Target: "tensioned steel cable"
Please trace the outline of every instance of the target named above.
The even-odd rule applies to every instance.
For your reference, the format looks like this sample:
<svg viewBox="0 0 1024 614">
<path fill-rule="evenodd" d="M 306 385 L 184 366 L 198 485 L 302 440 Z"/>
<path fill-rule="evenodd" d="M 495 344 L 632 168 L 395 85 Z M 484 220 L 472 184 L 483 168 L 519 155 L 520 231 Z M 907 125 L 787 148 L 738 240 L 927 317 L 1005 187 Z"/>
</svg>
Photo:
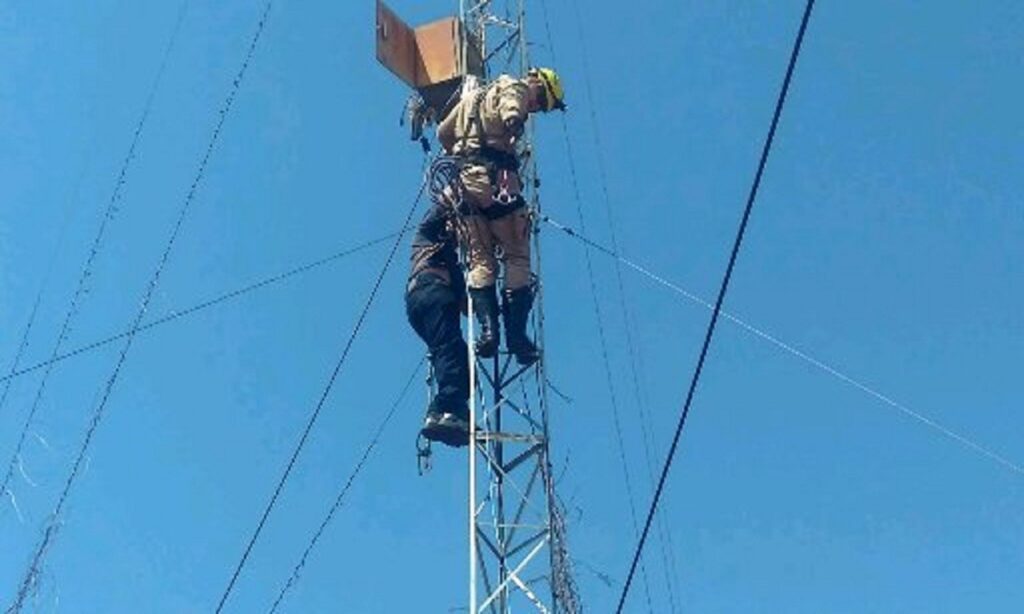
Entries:
<svg viewBox="0 0 1024 614">
<path fill-rule="evenodd" d="M 164 249 L 145 291 L 139 308 L 133 319 L 130 333 L 126 338 L 114 368 L 104 387 L 100 401 L 94 411 L 72 468 L 68 475 L 57 503 L 52 512 L 39 544 L 24 574 L 14 602 L 7 612 L 20 612 L 25 600 L 35 585 L 44 558 L 58 529 L 61 515 L 72 488 L 81 470 L 85 456 L 92 443 L 93 437 L 101 422 L 114 385 L 117 381 L 145 314 L 194 200 L 235 99 L 251 62 L 269 16 L 273 0 L 268 0 L 264 7 L 240 68 L 235 75 L 227 96 L 218 113 L 218 118 L 194 177 L 179 211 Z"/>
<path fill-rule="evenodd" d="M 635 534 L 639 534 L 639 524 L 635 502 L 635 496 L 624 443 L 618 399 L 611 366 L 605 329 L 590 252 L 585 249 L 585 259 L 593 310 L 598 333 L 599 345 L 601 350 L 602 364 L 607 385 L 616 440 L 633 528 Z M 570 176 L 574 191 L 577 215 L 581 229 L 585 229 L 585 223 L 573 156 L 566 123 L 563 118 L 562 124 L 569 160 Z M 647 572 L 645 563 L 641 562 L 641 573 L 644 585 L 648 612 L 654 613 Z"/>
<path fill-rule="evenodd" d="M 222 611 L 253 548 L 260 535 L 271 512 L 275 505 L 320 414 L 367 316 L 401 243 L 400 235 L 392 245 L 389 253 L 376 279 L 352 330 L 340 354 L 315 406 L 275 488 L 271 497 L 264 509 L 256 526 L 247 543 L 216 608 L 217 613 Z M 427 177 L 424 177 L 402 225 L 403 229 L 409 225 L 428 183 Z"/>
<path fill-rule="evenodd" d="M 612 417 L 612 422 L 615 433 L 619 461 L 622 468 L 627 501 L 634 533 L 639 535 L 639 524 L 632 481 L 623 438 L 619 406 L 611 366 L 603 318 L 598 297 L 598 292 L 590 250 L 585 250 L 585 260 L 593 311 L 597 327 L 603 367 L 607 384 Z M 580 226 L 585 231 L 585 220 L 573 148 L 566 119 L 563 115 L 560 117 L 576 211 Z M 643 581 L 648 612 L 654 612 L 646 564 L 641 560 L 641 576 Z M 555 49 L 545 1 L 541 3 L 548 45 L 553 61 L 555 58 Z"/>
<path fill-rule="evenodd" d="M 46 275 L 39 289 L 31 307 L 28 319 L 22 333 L 18 347 L 12 360 L 10 372 L 3 378 L 5 383 L 2 393 L 0 393 L 0 414 L 2 412 L 10 391 L 14 375 L 18 370 L 25 351 L 27 347 L 40 305 L 48 283 L 49 275 Z M 6 491 L 6 486 L 0 490 L 0 496 Z"/>
<path fill-rule="evenodd" d="M 1024 467 L 987 447 L 943 425 L 932 418 L 914 409 L 856 378 L 767 331 L 723 309 L 720 315 L 741 328 L 781 350 L 805 362 L 831 376 L 857 389 L 956 442 L 995 462 L 1014 473 L 1024 475 Z M 624 265 L 639 274 L 683 297 L 688 301 L 710 310 L 714 309 L 714 304 L 632 260 L 623 257 L 612 250 L 586 237 L 575 230 L 547 216 L 541 216 L 542 221 L 602 253 L 619 260 Z"/>
<path fill-rule="evenodd" d="M 269 611 L 272 614 L 276 612 L 288 592 L 298 581 L 302 571 L 305 567 L 311 554 L 327 528 L 343 505 L 345 497 L 366 464 L 374 448 L 378 445 L 385 430 L 401 405 L 417 376 L 420 372 L 426 360 L 425 356 L 420 359 L 384 418 L 378 426 L 356 465 L 349 475 L 345 483 L 338 493 L 333 503 L 310 539 L 299 560 L 293 568 L 292 572 L 280 591 Z"/>
<path fill-rule="evenodd" d="M 702 371 L 724 300 L 763 175 L 776 131 L 814 4 L 814 0 L 807 0 L 805 8 L 773 114 L 772 119 L 731 252 L 687 394 L 666 460 L 650 507 L 642 534 L 636 547 L 631 566 L 616 609 L 617 614 L 622 612 L 637 565 L 639 561 L 671 467 Z"/>
<path fill-rule="evenodd" d="M 191 315 L 258 290 L 287 280 L 368 249 L 400 235 L 404 235 L 407 229 L 403 229 L 338 252 L 222 294 L 216 297 L 180 310 L 173 310 L 167 315 L 142 325 L 134 332 L 143 332 Z M 84 345 L 59 355 L 49 360 L 16 370 L 1 378 L 0 381 L 9 382 L 13 379 L 35 371 L 54 362 L 60 362 L 109 344 L 132 334 L 130 329 Z"/>
<path fill-rule="evenodd" d="M 534 381 L 537 396 L 540 406 L 542 430 L 549 439 L 541 450 L 538 466 L 547 502 L 547 523 L 550 530 L 549 551 L 551 603 L 555 611 L 560 614 L 578 614 L 583 610 L 572 559 L 569 554 L 567 525 L 565 521 L 563 504 L 555 492 L 556 480 L 550 456 L 550 414 L 549 391 L 553 389 L 547 375 L 548 370 L 545 360 L 537 362 L 537 372 Z M 540 347 L 545 347 L 545 329 L 544 285 L 539 282 L 532 317 L 533 334 Z M 526 71 L 530 65 L 529 43 L 526 36 L 525 0 L 518 0 L 519 29 L 517 33 L 520 55 L 520 71 Z M 536 156 L 529 156 L 527 174 L 533 174 L 533 205 L 537 213 L 543 212 Z M 534 251 L 535 269 L 539 277 L 543 269 L 543 252 L 539 233 L 535 232 L 531 239 Z M 550 26 L 546 4 L 542 3 L 545 26 L 550 43 Z M 528 142 L 535 142 L 535 122 L 531 121 L 528 126 L 529 134 Z"/>
<path fill-rule="evenodd" d="M 18 348 L 12 361 L 9 376 L 4 378 L 3 391 L 0 395 L 0 414 L 2 412 L 13 383 L 13 374 L 18 370 L 32 334 L 42 301 L 48 290 L 55 264 L 62 251 L 72 216 L 74 205 L 77 199 L 82 181 L 89 166 L 85 165 L 80 173 L 71 197 L 66 203 L 57 239 L 52 249 L 46 269 L 31 308 L 29 316 L 22 333 Z M 0 497 L 6 496 L 19 520 L 24 523 L 24 518 L 18 506 L 16 494 L 10 488 L 0 488 Z M 23 478 L 31 486 L 36 486 L 25 473 L 24 461 L 19 452 L 14 459 Z M 5 505 L 0 511 L 0 518 L 6 509 Z M 37 439 L 44 442 L 40 436 L 36 434 Z"/>
<path fill-rule="evenodd" d="M 15 355 L 12 361 L 9 373 L 0 381 L 4 382 L 3 391 L 0 395 L 0 415 L 3 411 L 12 385 L 13 374 L 18 371 L 29 342 L 43 297 L 48 290 L 56 261 L 63 248 L 72 215 L 88 165 L 83 165 L 75 184 L 72 194 L 65 205 L 62 214 L 56 241 L 53 246 L 46 268 L 35 297 Z M 0 497 L 4 494 L 4 490 L 0 488 Z"/>
<path fill-rule="evenodd" d="M 589 53 L 584 32 L 584 20 L 577 0 L 572 1 L 583 66 L 584 82 L 588 100 L 589 116 L 600 183 L 612 249 L 618 253 L 621 251 L 618 241 L 614 213 L 612 208 L 602 140 L 591 76 Z M 637 352 L 633 334 L 633 327 L 627 303 L 621 261 L 614 259 L 614 269 L 629 361 L 633 397 L 638 413 L 647 475 L 652 491 L 655 486 L 654 456 L 652 451 L 653 441 L 649 426 L 651 422 L 649 409 L 641 397 L 641 389 L 637 363 Z M 668 554 L 672 550 L 671 531 L 662 515 L 658 517 L 657 529 L 660 559 L 669 601 L 670 611 L 674 613 L 677 609 L 675 597 L 677 591 L 676 580 L 678 573 L 674 565 L 675 557 Z"/>
<path fill-rule="evenodd" d="M 127 151 L 120 167 L 119 173 L 88 255 L 79 276 L 73 296 L 64 317 L 53 349 L 51 358 L 59 354 L 71 330 L 71 325 L 81 306 L 80 303 L 87 291 L 87 284 L 93 273 L 93 266 L 100 251 L 109 224 L 116 214 L 131 163 L 136 158 L 136 150 L 151 112 L 156 95 L 165 73 L 169 58 L 179 35 L 189 0 L 182 0 L 171 36 L 164 51 L 160 64 L 143 106 L 143 111 L 135 128 Z M 0 494 L 6 492 L 34 419 L 40 406 L 51 372 L 51 368 L 47 368 L 41 379 L 0 485 Z"/>
</svg>

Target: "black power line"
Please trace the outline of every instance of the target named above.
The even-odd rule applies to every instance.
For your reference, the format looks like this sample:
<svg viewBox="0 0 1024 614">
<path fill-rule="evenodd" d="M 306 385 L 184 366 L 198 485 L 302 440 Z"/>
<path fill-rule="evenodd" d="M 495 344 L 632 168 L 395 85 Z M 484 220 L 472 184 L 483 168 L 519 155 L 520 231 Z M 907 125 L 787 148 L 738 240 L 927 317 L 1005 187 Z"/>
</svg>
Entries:
<svg viewBox="0 0 1024 614">
<path fill-rule="evenodd" d="M 389 253 L 375 281 L 352 330 L 341 352 L 299 439 L 271 496 L 264 509 L 256 526 L 249 539 L 228 583 L 221 596 L 216 609 L 217 614 L 222 611 L 249 556 L 264 527 L 266 522 L 282 491 L 312 430 L 316 423 L 330 393 L 356 339 L 401 243 L 400 235 L 392 245 Z M 406 228 L 410 223 L 428 183 L 425 176 L 401 226 Z"/>
<path fill-rule="evenodd" d="M 214 298 L 204 301 L 181 310 L 171 310 L 170 314 L 142 325 L 134 332 L 142 332 L 160 326 L 261 289 L 278 283 L 370 248 L 394 237 L 406 233 L 404 229 L 363 243 L 250 284 L 224 293 Z M 132 334 L 130 329 L 84 345 L 56 356 L 48 360 L 15 370 L 0 378 L 0 382 L 9 382 L 14 379 L 54 363 L 63 361 L 109 344 Z"/>
<path fill-rule="evenodd" d="M 136 158 L 136 150 L 149 117 L 157 91 L 165 73 L 169 57 L 178 37 L 189 0 L 184 0 L 181 5 L 168 43 L 165 49 L 158 69 L 143 106 L 143 111 L 135 128 L 127 151 L 120 167 L 119 173 L 85 262 L 78 278 L 75 290 L 68 308 L 65 314 L 52 352 L 51 359 L 59 354 L 71 330 L 72 322 L 81 307 L 81 301 L 88 292 L 87 285 L 93 274 L 93 267 L 98 256 L 109 224 L 117 212 L 131 163 Z M 38 387 L 0 485 L 0 494 L 6 492 L 32 423 L 41 403 L 52 369 L 48 367 L 44 373 Z M 28 329 L 22 343 L 27 343 Z M 35 312 L 33 308 L 33 320 Z"/>
<path fill-rule="evenodd" d="M 139 307 L 113 370 L 103 388 L 101 399 L 95 408 L 74 462 L 36 550 L 24 574 L 14 602 L 7 612 L 20 612 L 25 600 L 35 585 L 44 558 L 59 527 L 60 517 L 71 490 L 82 468 L 84 459 L 102 419 L 113 388 L 120 374 L 162 274 L 204 177 L 209 162 L 254 54 L 268 18 L 272 3 L 268 0 L 260 16 L 257 27 L 223 104 L 219 110 L 215 126 L 178 214 L 161 256 L 145 290 Z"/>
<path fill-rule="evenodd" d="M 725 272 L 701 349 L 674 435 L 647 517 L 643 531 L 635 550 L 629 572 L 616 609 L 617 614 L 621 614 L 647 537 L 686 421 L 712 339 L 716 325 L 734 268 L 766 165 L 776 131 L 814 4 L 814 0 L 807 0 L 805 8 L 776 104 L 770 126 L 751 187 Z"/>
<path fill-rule="evenodd" d="M 271 614 L 275 613 L 288 592 L 298 580 L 302 571 L 306 565 L 311 554 L 326 529 L 342 506 L 346 495 L 361 472 L 373 450 L 378 444 L 384 431 L 402 403 L 425 362 L 427 357 L 423 357 L 419 361 L 402 388 L 400 393 L 375 431 L 369 443 L 365 448 L 363 453 L 316 530 L 311 537 L 299 560 L 294 567 L 290 576 L 279 592 L 269 611 Z"/>
</svg>

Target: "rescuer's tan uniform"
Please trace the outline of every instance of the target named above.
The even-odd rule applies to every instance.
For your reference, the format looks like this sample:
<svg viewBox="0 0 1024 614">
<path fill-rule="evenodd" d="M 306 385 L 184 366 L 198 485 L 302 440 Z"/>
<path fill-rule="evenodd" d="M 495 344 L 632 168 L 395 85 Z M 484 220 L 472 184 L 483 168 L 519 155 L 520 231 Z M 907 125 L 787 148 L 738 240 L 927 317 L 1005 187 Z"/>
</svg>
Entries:
<svg viewBox="0 0 1024 614">
<path fill-rule="evenodd" d="M 502 75 L 475 94 L 464 97 L 438 126 L 438 137 L 446 151 L 464 159 L 461 178 L 468 210 L 464 218 L 468 230 L 469 272 L 467 281 L 470 288 L 483 288 L 494 285 L 497 275 L 496 246 L 500 246 L 505 270 L 504 286 L 509 291 L 530 285 L 530 221 L 521 192 L 515 139 L 527 119 L 529 90 L 525 81 Z"/>
<path fill-rule="evenodd" d="M 476 355 L 482 358 L 496 357 L 500 346 L 499 313 L 496 291 L 497 265 L 495 253 L 499 246 L 505 272 L 500 312 L 504 319 L 507 351 L 523 366 L 539 360 L 540 351 L 525 330 L 534 298 L 530 266 L 530 219 L 522 193 L 516 146 L 529 113 L 537 111 L 565 110 L 564 91 L 557 73 L 549 68 L 531 68 L 523 81 L 502 74 L 483 89 L 464 95 L 438 126 L 438 138 L 446 152 L 459 159 L 462 194 L 459 210 L 467 235 L 469 270 L 467 283 L 470 309 L 480 325 L 474 344 Z"/>
</svg>

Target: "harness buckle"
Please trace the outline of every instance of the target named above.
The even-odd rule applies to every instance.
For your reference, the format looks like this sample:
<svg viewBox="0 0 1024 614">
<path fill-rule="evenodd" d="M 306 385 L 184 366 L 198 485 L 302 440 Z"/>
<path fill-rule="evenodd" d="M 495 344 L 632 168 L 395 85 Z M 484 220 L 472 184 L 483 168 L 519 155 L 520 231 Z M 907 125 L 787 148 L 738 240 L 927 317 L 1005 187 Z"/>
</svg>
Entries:
<svg viewBox="0 0 1024 614">
<path fill-rule="evenodd" d="M 511 171 L 504 169 L 497 170 L 497 180 L 493 200 L 502 205 L 506 206 L 510 206 L 518 201 L 520 194 L 518 178 L 513 182 L 513 176 Z"/>
</svg>

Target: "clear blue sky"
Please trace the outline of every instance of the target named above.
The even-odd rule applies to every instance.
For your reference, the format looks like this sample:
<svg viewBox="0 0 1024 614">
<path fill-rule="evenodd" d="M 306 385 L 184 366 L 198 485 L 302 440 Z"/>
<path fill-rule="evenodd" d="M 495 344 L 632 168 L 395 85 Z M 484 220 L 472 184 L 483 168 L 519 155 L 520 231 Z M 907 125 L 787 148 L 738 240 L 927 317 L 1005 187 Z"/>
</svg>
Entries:
<svg viewBox="0 0 1024 614">
<path fill-rule="evenodd" d="M 1024 463 L 1024 284 L 1024 87 L 1024 4 L 1012 1 L 969 2 L 822 2 L 817 7 L 726 307 L 735 314 L 1018 464 Z M 727 322 L 721 324 L 662 507 L 671 529 L 678 605 L 687 612 L 1015 612 L 1024 601 L 1024 477 Z M 36 607 L 39 612 L 210 612 L 213 608 L 352 325 L 386 249 L 381 247 L 141 336 L 122 374 L 47 565 Z M 710 298 L 717 288 L 803 3 L 656 1 L 642 5 L 585 1 L 589 76 L 570 4 L 551 2 L 551 23 L 571 109 L 568 117 L 590 235 L 610 241 L 589 111 L 599 117 L 618 238 L 625 254 L 691 291 Z M 405 91 L 373 58 L 372 2 L 278 2 L 149 313 L 154 317 L 397 228 L 417 185 L 421 155 L 397 125 Z M 0 3 L 0 360 L 9 365 L 52 253 L 58 252 L 26 361 L 47 356 L 177 15 L 179 2 L 108 0 L 79 3 L 44 1 Z M 424 394 L 417 388 L 389 429 L 287 603 L 288 612 L 444 612 L 465 605 L 464 456 L 444 453 L 429 477 L 417 478 L 413 450 Z M 75 346 L 124 328 L 134 313 L 263 6 L 260 2 L 192 0 L 69 344 Z M 555 402 L 552 449 L 571 511 L 570 539 L 588 612 L 609 612 L 618 593 L 596 574 L 622 581 L 634 543 L 619 463 L 581 246 L 548 229 L 543 233 L 550 377 L 574 402 Z M 228 612 L 264 612 L 423 349 L 404 321 L 401 299 L 406 253 L 403 248 L 292 478 L 231 600 Z M 0 510 L 0 599 L 6 606 L 59 489 L 116 346 L 63 363 L 52 375 L 33 434 L 22 460 L 34 487 L 20 477 L 14 483 L 23 522 L 6 501 Z M 657 455 L 664 456 L 709 312 L 627 271 L 626 284 Z M 650 501 L 612 261 L 593 256 L 639 509 Z M 543 116 L 538 123 L 546 211 L 578 226 L 559 119 Z M 0 456 L 5 464 L 38 384 L 38 374 L 17 379 L 0 417 Z M 654 612 L 671 611 L 657 541 L 648 560 Z M 444 15 L 455 3 L 394 1 L 412 21 Z M 535 58 L 550 63 L 536 2 L 530 2 Z M 645 612 L 639 583 L 627 611 Z M 68 214 L 68 233 L 58 247 L 58 230 Z M 584 95 L 590 77 L 599 97 Z"/>
</svg>

